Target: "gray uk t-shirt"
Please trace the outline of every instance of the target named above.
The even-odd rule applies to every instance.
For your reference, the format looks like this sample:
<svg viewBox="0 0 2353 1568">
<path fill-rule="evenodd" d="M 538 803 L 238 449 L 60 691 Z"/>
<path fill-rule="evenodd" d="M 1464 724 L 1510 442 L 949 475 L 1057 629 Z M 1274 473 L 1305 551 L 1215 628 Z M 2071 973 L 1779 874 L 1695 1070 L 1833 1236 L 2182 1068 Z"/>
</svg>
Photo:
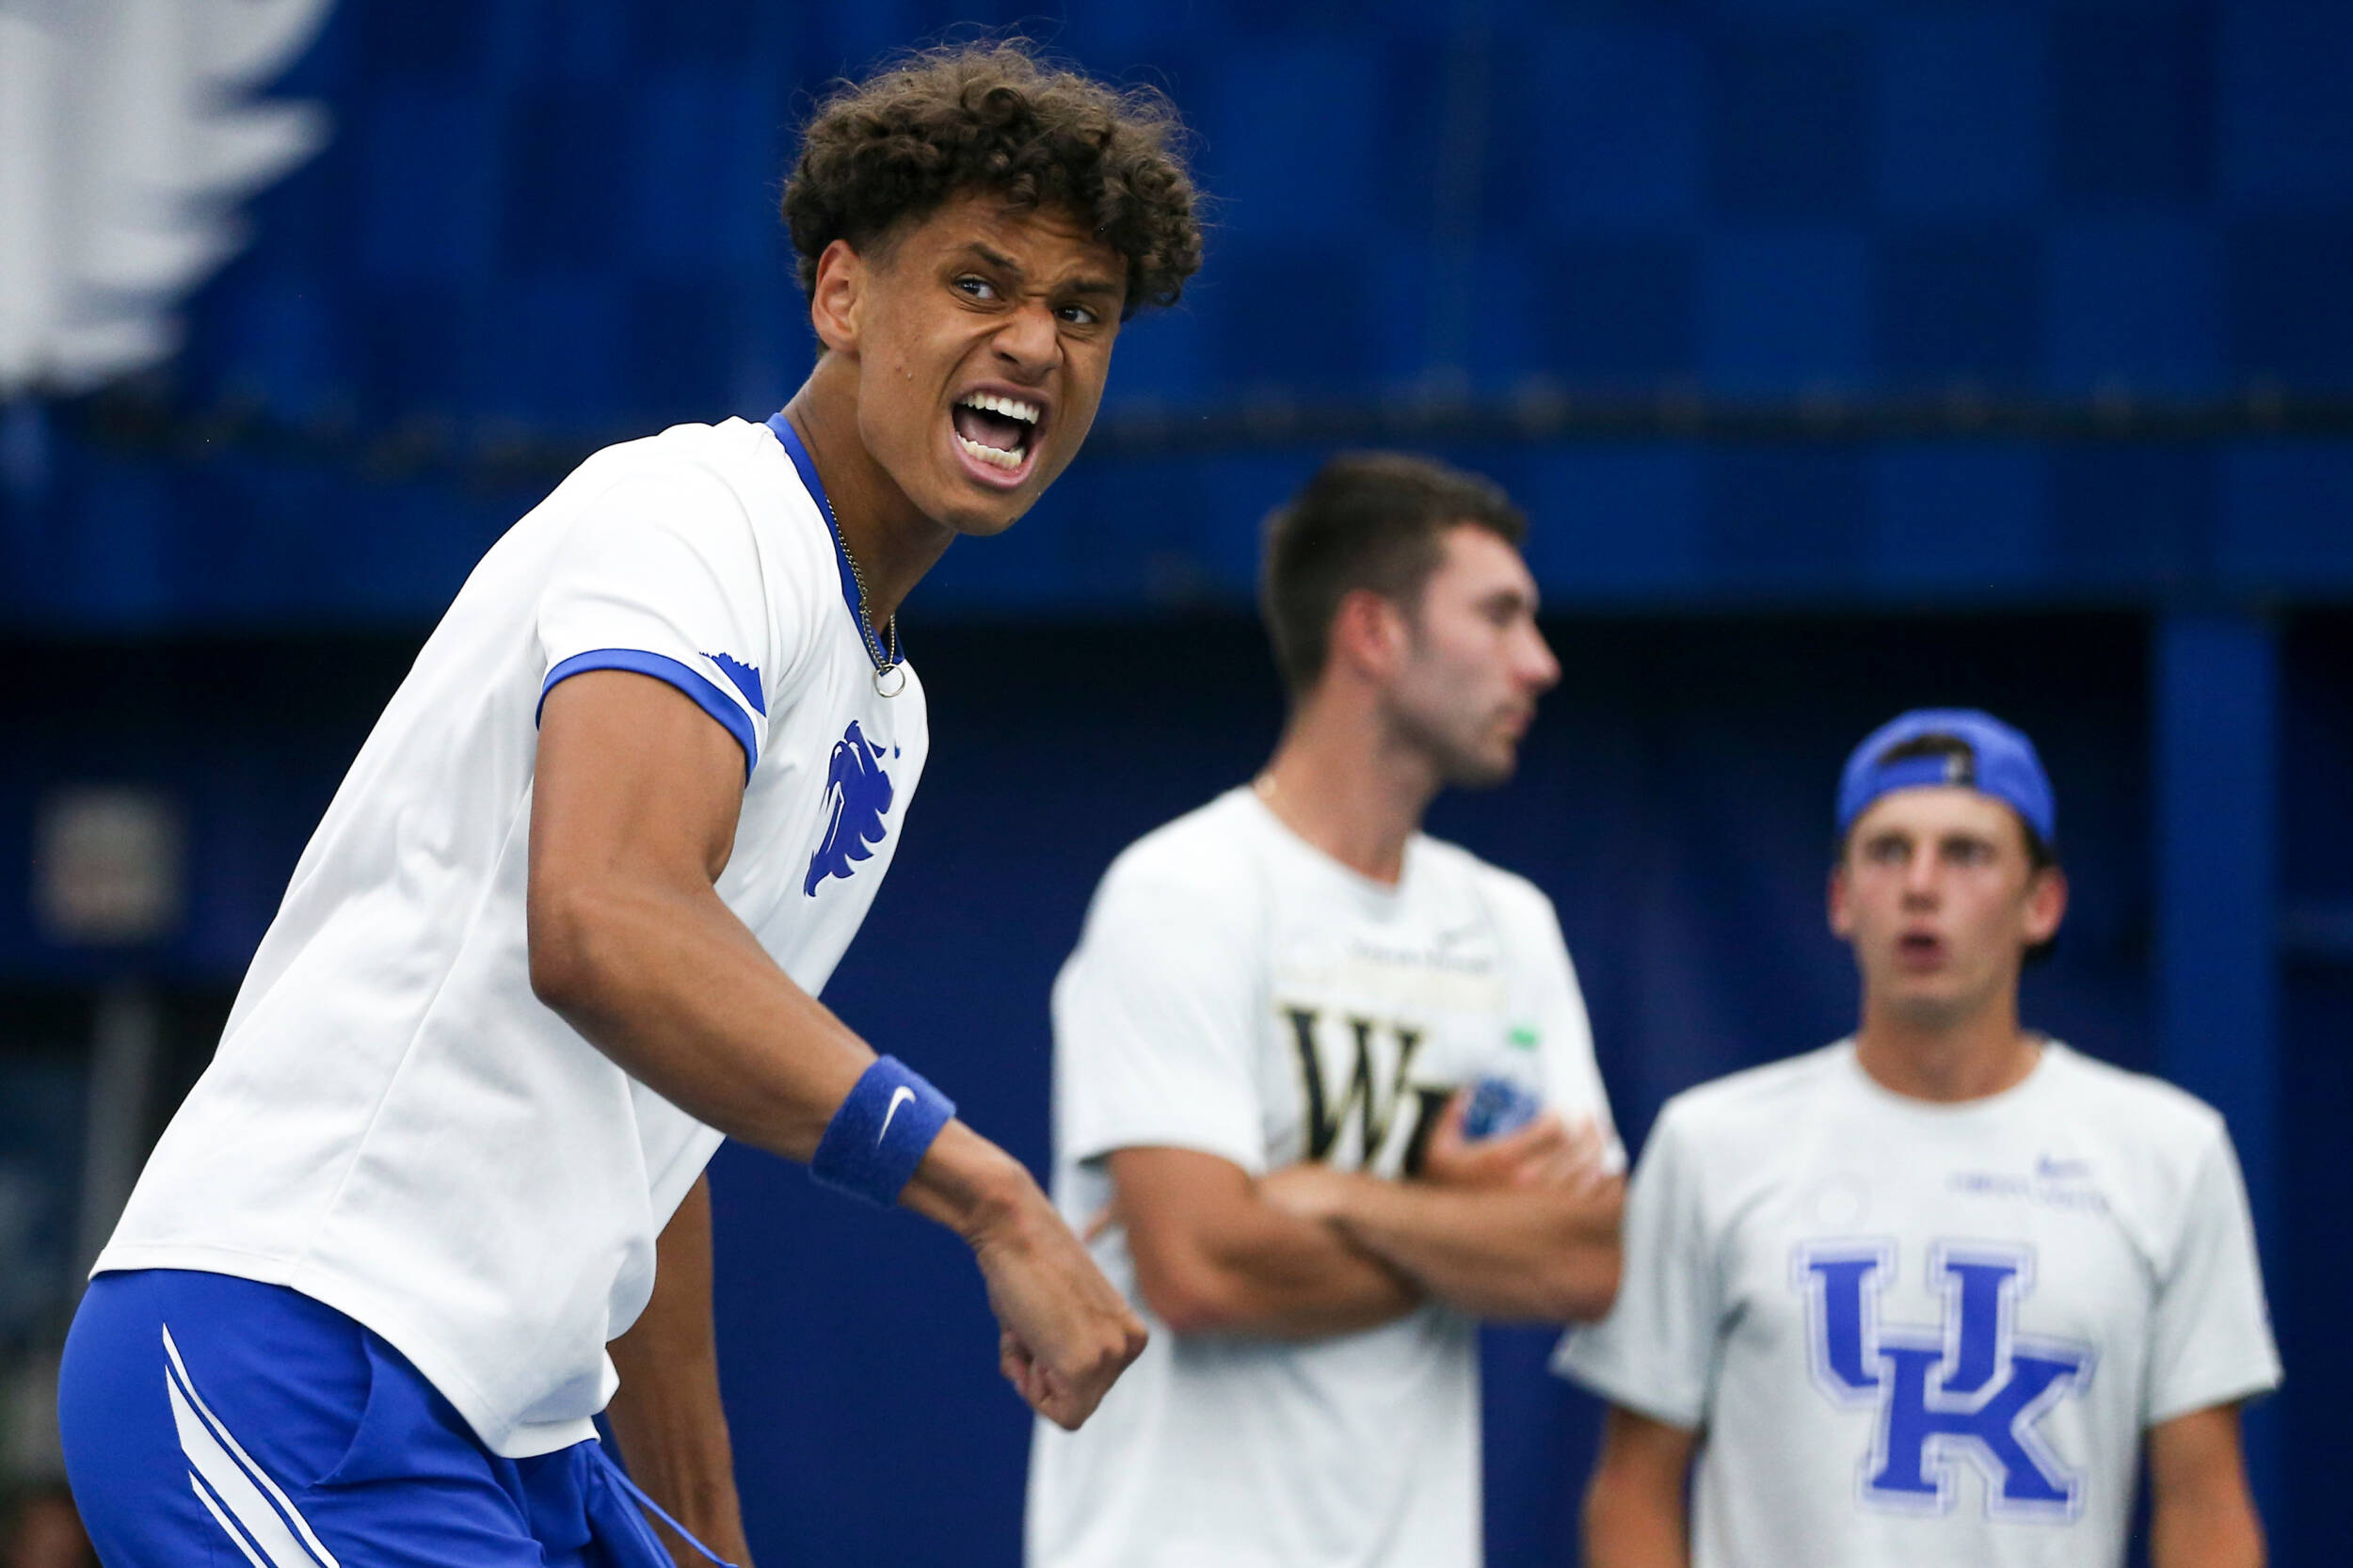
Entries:
<svg viewBox="0 0 2353 1568">
<path fill-rule="evenodd" d="M 1899 1096 L 1871 1080 L 1847 1042 L 1692 1089 L 1664 1109 L 1629 1188 L 1624 1282 L 1610 1316 L 1564 1338 L 1555 1368 L 1621 1406 L 1703 1434 L 1692 1501 L 1694 1568 L 2076 1568 L 2122 1562 L 2143 1431 L 2168 1418 L 2270 1389 L 2281 1379 L 2240 1175 L 2220 1116 L 2184 1092 L 2048 1043 L 2027 1079 L 1999 1096 L 1951 1106 Z"/>
</svg>

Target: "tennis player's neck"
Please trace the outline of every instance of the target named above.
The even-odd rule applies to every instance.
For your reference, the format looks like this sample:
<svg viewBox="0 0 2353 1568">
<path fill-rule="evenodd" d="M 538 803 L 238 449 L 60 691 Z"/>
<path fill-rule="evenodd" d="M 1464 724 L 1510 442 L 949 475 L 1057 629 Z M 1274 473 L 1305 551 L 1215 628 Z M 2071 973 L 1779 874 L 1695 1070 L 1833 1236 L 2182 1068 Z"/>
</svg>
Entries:
<svg viewBox="0 0 2353 1568">
<path fill-rule="evenodd" d="M 834 382 L 840 373 L 827 371 L 833 357 L 827 357 L 785 408 L 785 413 L 809 452 L 844 547 L 857 564 L 865 582 L 868 608 L 877 629 L 894 614 L 912 588 L 940 558 L 955 534 L 920 513 L 868 450 L 857 429 L 855 397 Z"/>
<path fill-rule="evenodd" d="M 1359 875 L 1393 886 L 1401 879 L 1405 851 L 1439 785 L 1433 770 L 1415 758 L 1373 755 L 1361 729 L 1312 706 L 1295 715 L 1275 754 L 1254 786 L 1262 803 L 1297 836 Z"/>
<path fill-rule="evenodd" d="M 2025 1080 L 2041 1058 L 2042 1037 L 2020 1030 L 2013 992 L 2005 1006 L 1992 1005 L 1970 1016 L 1946 1020 L 1913 1019 L 1867 1006 L 1856 1038 L 1856 1063 L 1880 1085 L 1900 1096 L 1938 1103 L 1959 1103 L 1995 1096 Z"/>
</svg>

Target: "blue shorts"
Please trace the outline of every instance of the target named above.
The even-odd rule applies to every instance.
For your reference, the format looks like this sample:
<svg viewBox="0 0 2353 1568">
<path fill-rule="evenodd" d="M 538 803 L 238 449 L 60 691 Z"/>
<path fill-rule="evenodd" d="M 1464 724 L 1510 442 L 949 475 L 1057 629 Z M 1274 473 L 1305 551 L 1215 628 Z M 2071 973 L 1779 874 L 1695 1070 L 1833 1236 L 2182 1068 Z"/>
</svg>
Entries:
<svg viewBox="0 0 2353 1568">
<path fill-rule="evenodd" d="M 72 1324 L 60 1374 L 59 1416 L 72 1491 L 106 1568 L 672 1568 L 618 1472 L 596 1441 L 515 1461 L 490 1453 L 447 1400 L 387 1341 L 334 1310 L 285 1288 L 205 1272 L 156 1270 L 102 1274 L 92 1281 Z"/>
</svg>

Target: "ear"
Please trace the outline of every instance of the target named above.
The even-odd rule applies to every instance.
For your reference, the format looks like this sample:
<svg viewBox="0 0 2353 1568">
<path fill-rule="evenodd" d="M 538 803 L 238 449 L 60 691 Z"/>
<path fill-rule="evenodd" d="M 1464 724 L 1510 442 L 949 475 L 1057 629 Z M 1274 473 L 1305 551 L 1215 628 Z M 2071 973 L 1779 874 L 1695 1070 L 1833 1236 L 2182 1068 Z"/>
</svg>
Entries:
<svg viewBox="0 0 2353 1568">
<path fill-rule="evenodd" d="M 1828 920 L 1831 931 L 1841 939 L 1851 939 L 1854 924 L 1843 858 L 1841 863 L 1833 866 L 1829 875 L 1827 889 L 1827 905 Z"/>
<path fill-rule="evenodd" d="M 1395 605 L 1372 590 L 1360 588 L 1346 593 L 1333 616 L 1327 664 L 1342 665 L 1377 681 L 1385 680 L 1394 668 L 1407 640 L 1407 630 Z"/>
<path fill-rule="evenodd" d="M 866 260 L 844 240 L 835 239 L 820 255 L 810 302 L 810 316 L 814 329 L 828 352 L 854 353 L 857 345 L 862 308 L 871 274 Z"/>
<path fill-rule="evenodd" d="M 2024 918 L 2024 935 L 2027 946 L 2037 946 L 2051 939 L 2057 933 L 2064 917 L 2069 896 L 2069 887 L 2064 871 L 2056 865 L 2034 872 L 2027 889 Z"/>
</svg>

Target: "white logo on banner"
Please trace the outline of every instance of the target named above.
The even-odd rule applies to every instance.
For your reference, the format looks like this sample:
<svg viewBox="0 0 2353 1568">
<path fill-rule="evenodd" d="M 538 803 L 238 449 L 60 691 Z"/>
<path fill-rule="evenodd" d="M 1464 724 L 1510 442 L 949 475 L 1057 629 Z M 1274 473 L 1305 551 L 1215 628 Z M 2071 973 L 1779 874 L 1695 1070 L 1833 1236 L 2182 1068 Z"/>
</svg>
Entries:
<svg viewBox="0 0 2353 1568">
<path fill-rule="evenodd" d="M 332 0 L 0 0 L 0 400 L 33 389 L 75 392 L 163 360 L 178 344 L 172 308 L 246 243 L 234 205 L 315 153 L 328 137 L 327 114 L 314 104 L 254 101 L 253 91 L 275 76 L 314 35 Z"/>
</svg>

